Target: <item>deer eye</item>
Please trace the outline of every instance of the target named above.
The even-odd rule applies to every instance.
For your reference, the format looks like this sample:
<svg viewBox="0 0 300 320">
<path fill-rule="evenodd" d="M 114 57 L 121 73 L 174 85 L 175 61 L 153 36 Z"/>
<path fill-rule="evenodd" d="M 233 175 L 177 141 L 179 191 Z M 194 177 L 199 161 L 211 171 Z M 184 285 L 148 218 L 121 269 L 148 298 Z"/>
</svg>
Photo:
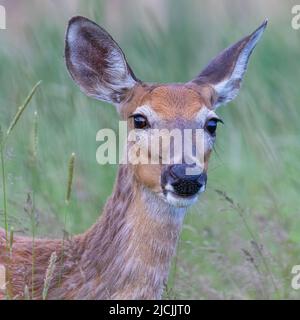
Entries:
<svg viewBox="0 0 300 320">
<path fill-rule="evenodd" d="M 130 116 L 133 117 L 134 124 L 134 128 L 137 129 L 145 129 L 149 127 L 149 124 L 147 118 L 144 116 L 139 114 L 135 114 L 135 115 Z"/>
<path fill-rule="evenodd" d="M 220 119 L 216 118 L 211 118 L 213 119 L 210 119 L 206 122 L 205 127 L 205 128 L 211 135 L 215 135 L 215 134 L 217 127 L 217 123 L 219 122 L 223 123 L 224 122 Z"/>
</svg>

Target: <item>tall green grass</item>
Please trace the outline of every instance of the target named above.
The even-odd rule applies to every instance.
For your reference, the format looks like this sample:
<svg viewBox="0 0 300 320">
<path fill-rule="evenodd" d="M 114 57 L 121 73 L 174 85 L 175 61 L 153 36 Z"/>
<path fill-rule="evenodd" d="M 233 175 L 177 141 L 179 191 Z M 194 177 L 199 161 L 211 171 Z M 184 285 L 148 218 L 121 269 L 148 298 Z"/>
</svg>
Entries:
<svg viewBox="0 0 300 320">
<path fill-rule="evenodd" d="M 216 149 L 210 164 L 207 191 L 187 217 L 169 282 L 167 296 L 178 298 L 298 298 L 300 294 L 290 287 L 292 265 L 299 264 L 300 222 L 299 216 L 300 204 L 298 192 L 300 188 L 299 89 L 299 33 L 290 27 L 290 4 L 277 1 L 284 9 L 280 14 L 271 7 L 259 6 L 257 1 L 247 1 L 247 15 L 237 1 L 228 1 L 228 5 L 222 4 L 222 11 L 206 2 L 201 8 L 197 1 L 163 1 L 167 9 L 165 19 L 161 20 L 149 9 L 141 9 L 146 21 L 132 18 L 137 1 L 129 1 L 125 11 L 121 14 L 118 28 L 108 22 L 105 9 L 107 2 L 91 1 L 80 4 L 77 9 L 52 9 L 52 17 L 40 6 L 35 7 L 37 14 L 24 8 L 22 14 L 32 16 L 23 31 L 8 30 L 0 34 L 1 47 L 0 54 L 0 121 L 2 129 L 11 120 L 19 103 L 37 80 L 43 79 L 42 89 L 37 92 L 31 107 L 14 129 L 14 133 L 4 155 L 6 166 L 8 214 L 7 228 L 14 227 L 15 233 L 31 234 L 31 221 L 24 212 L 24 204 L 34 185 L 34 206 L 37 225 L 35 231 L 36 236 L 63 237 L 64 219 L 68 213 L 68 230 L 73 233 L 81 232 L 94 223 L 112 189 L 117 166 L 99 166 L 96 161 L 96 132 L 102 128 L 118 129 L 117 114 L 112 106 L 86 98 L 70 80 L 63 60 L 64 32 L 68 18 L 74 14 L 86 15 L 116 34 L 115 38 L 120 44 L 137 76 L 144 81 L 178 82 L 190 80 L 219 51 L 252 31 L 268 16 L 270 24 L 252 56 L 240 94 L 236 100 L 218 111 L 226 125 L 218 128 Z M 73 179 L 72 201 L 66 206 L 65 201 L 69 157 L 73 150 L 76 154 L 76 169 Z M 38 143 L 35 178 L 32 177 L 32 130 L 35 109 L 38 113 Z M 5 225 L 5 209 L 1 214 L 1 226 Z"/>
</svg>

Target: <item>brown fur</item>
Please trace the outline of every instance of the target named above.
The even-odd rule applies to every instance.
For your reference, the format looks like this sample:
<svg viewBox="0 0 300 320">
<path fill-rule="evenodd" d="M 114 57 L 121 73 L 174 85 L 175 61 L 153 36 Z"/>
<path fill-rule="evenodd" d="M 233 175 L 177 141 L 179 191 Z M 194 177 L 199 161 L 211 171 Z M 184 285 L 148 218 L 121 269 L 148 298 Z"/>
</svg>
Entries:
<svg viewBox="0 0 300 320">
<path fill-rule="evenodd" d="M 63 267 L 58 260 L 54 278 L 51 282 L 48 299 L 106 299 L 110 298 L 143 299 L 160 298 L 167 276 L 170 260 L 174 252 L 179 233 L 180 227 L 174 220 L 168 219 L 159 221 L 148 213 L 140 197 L 140 191 L 132 176 L 133 173 L 131 167 L 121 166 L 113 195 L 109 200 L 99 221 L 85 233 L 69 240 L 65 243 Z M 12 250 L 11 258 L 5 254 L 5 237 L 4 232 L 1 228 L 0 235 L 0 263 L 5 265 L 10 276 L 8 288 L 12 297 L 20 299 L 24 296 L 25 284 L 33 291 L 35 299 L 41 299 L 45 275 L 51 254 L 55 251 L 58 257 L 62 257 L 62 240 L 46 240 L 40 239 L 35 241 L 35 264 L 34 285 L 32 289 L 32 241 L 28 238 L 16 237 Z M 156 276 L 158 266 L 161 270 L 161 277 Z M 61 273 L 61 282 L 59 285 L 59 277 Z"/>
</svg>

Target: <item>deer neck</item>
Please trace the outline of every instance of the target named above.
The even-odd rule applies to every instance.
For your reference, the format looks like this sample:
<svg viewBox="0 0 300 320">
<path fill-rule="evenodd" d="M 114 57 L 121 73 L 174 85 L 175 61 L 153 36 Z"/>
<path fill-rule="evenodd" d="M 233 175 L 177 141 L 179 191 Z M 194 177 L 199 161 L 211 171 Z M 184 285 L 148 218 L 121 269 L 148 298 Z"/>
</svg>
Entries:
<svg viewBox="0 0 300 320">
<path fill-rule="evenodd" d="M 93 278 L 89 274 L 97 274 L 97 280 L 93 279 L 93 298 L 99 299 L 104 298 L 127 299 L 155 299 L 160 298 L 167 279 L 172 257 L 175 251 L 184 216 L 185 210 L 172 207 L 146 188 L 141 187 L 135 179 L 131 166 L 120 166 L 114 192 L 105 207 L 102 215 L 98 222 L 88 232 L 83 235 L 84 252 L 82 254 L 82 261 L 84 261 L 83 271 L 87 274 L 88 278 Z M 87 293 L 82 291 L 82 295 Z"/>
</svg>

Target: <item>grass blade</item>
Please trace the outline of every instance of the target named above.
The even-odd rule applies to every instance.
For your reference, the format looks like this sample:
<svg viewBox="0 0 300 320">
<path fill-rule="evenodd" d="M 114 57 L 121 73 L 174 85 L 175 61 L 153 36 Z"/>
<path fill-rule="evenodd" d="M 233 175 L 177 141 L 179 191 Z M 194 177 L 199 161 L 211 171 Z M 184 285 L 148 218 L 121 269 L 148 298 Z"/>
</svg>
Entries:
<svg viewBox="0 0 300 320">
<path fill-rule="evenodd" d="M 41 81 L 40 81 L 36 83 L 36 84 L 32 89 L 22 105 L 18 108 L 18 110 L 9 126 L 6 134 L 7 136 L 8 137 L 11 132 L 14 128 L 21 116 L 24 111 L 31 100 L 37 89 L 41 83 Z"/>
</svg>

